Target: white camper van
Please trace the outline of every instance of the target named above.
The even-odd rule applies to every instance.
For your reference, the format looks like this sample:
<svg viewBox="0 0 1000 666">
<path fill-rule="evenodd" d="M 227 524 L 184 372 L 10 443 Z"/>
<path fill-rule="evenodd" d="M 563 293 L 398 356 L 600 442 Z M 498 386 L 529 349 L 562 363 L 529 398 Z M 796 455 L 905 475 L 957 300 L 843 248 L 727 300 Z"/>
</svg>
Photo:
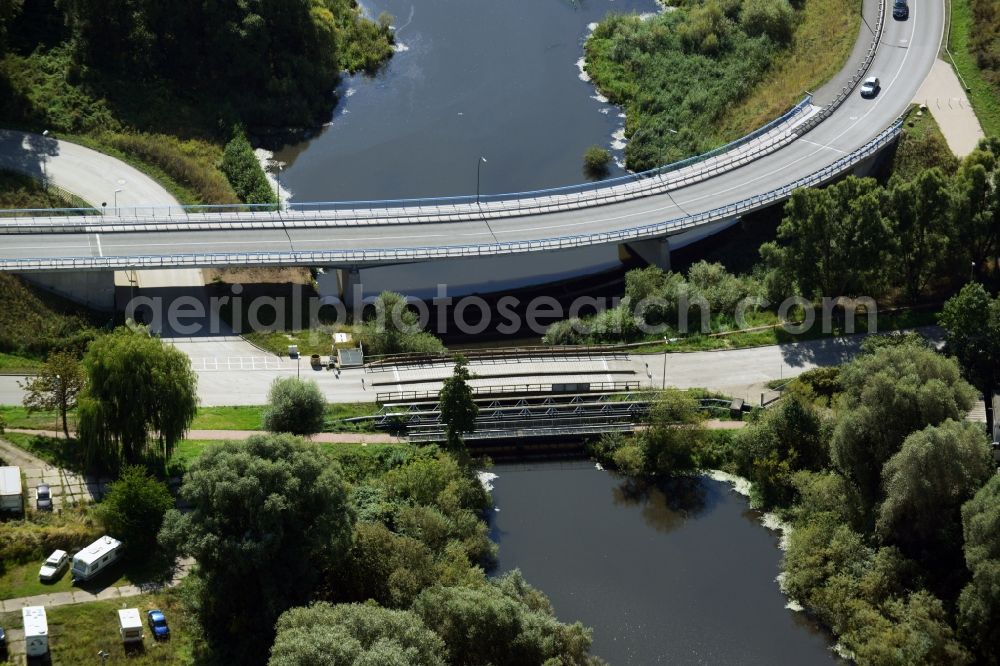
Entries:
<svg viewBox="0 0 1000 666">
<path fill-rule="evenodd" d="M 119 629 L 123 642 L 127 644 L 129 643 L 142 642 L 143 638 L 143 624 L 139 612 L 137 608 L 130 608 L 118 610 L 119 624 Z"/>
<path fill-rule="evenodd" d="M 109 536 L 103 536 L 73 556 L 72 574 L 75 581 L 85 581 L 91 579 L 118 559 L 121 547 L 121 542 Z"/>
<path fill-rule="evenodd" d="M 30 657 L 38 657 L 46 654 L 49 649 L 47 619 L 44 607 L 40 606 L 30 606 L 22 608 L 22 615 L 26 655 Z"/>
<path fill-rule="evenodd" d="M 0 468 L 0 510 L 19 513 L 23 513 L 24 508 L 23 503 L 23 494 L 21 480 L 20 468 L 15 466 L 4 466 Z"/>
</svg>

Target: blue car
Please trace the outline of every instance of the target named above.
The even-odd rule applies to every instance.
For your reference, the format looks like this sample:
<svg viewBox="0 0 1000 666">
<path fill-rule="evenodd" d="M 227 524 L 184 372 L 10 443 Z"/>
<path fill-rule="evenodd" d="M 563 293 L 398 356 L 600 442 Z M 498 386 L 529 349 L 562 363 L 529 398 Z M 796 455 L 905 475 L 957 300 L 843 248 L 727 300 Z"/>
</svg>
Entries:
<svg viewBox="0 0 1000 666">
<path fill-rule="evenodd" d="M 150 629 L 155 639 L 167 639 L 170 635 L 170 630 L 167 624 L 164 614 L 158 610 L 149 610 L 147 613 L 147 618 Z"/>
</svg>

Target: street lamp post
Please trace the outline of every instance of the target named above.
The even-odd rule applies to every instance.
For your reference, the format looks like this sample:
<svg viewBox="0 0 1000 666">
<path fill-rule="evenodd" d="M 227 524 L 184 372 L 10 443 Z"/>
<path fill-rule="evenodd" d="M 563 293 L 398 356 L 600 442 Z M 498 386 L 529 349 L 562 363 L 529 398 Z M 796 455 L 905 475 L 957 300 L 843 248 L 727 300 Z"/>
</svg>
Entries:
<svg viewBox="0 0 1000 666">
<path fill-rule="evenodd" d="M 487 163 L 486 157 L 480 156 L 477 162 L 477 179 L 476 196 L 476 200 L 477 206 L 480 202 L 480 195 L 481 173 L 481 165 Z"/>
<path fill-rule="evenodd" d="M 665 390 L 666 379 L 667 365 L 667 350 L 669 343 L 668 337 L 664 336 L 663 339 L 665 347 L 664 346 L 663 366 L 662 385 L 661 389 Z"/>
<path fill-rule="evenodd" d="M 118 188 L 114 190 L 114 202 L 115 214 L 119 216 L 118 203 L 118 196 L 123 190 L 122 188 Z"/>
</svg>

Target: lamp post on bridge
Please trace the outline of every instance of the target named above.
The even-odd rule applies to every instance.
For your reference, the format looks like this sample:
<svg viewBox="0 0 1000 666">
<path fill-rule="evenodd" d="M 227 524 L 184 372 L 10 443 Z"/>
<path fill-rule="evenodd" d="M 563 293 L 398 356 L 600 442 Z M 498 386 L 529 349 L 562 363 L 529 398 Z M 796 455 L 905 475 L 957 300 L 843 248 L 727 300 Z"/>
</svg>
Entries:
<svg viewBox="0 0 1000 666">
<path fill-rule="evenodd" d="M 115 214 L 120 216 L 118 205 L 118 196 L 123 190 L 122 188 L 118 188 L 114 190 L 114 202 Z"/>
<path fill-rule="evenodd" d="M 477 177 L 476 196 L 476 200 L 477 206 L 480 202 L 480 195 L 481 173 L 481 168 L 483 164 L 487 163 L 486 157 L 480 156 L 477 162 Z"/>
</svg>

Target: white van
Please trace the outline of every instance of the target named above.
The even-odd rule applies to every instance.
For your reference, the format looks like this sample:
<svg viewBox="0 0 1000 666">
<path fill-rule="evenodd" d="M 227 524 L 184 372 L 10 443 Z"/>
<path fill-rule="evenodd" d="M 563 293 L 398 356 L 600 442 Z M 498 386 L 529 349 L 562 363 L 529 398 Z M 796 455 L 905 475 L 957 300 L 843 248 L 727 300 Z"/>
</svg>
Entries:
<svg viewBox="0 0 1000 666">
<path fill-rule="evenodd" d="M 44 607 L 40 606 L 30 606 L 22 608 L 22 616 L 26 653 L 27 657 L 38 657 L 46 654 L 49 649 L 47 619 Z"/>
<path fill-rule="evenodd" d="M 118 559 L 121 547 L 121 542 L 109 536 L 103 536 L 73 556 L 72 574 L 75 581 L 85 581 L 91 579 Z"/>
<path fill-rule="evenodd" d="M 118 610 L 119 626 L 120 635 L 124 643 L 129 643 L 142 642 L 143 638 L 143 624 L 139 612 L 137 608 L 130 608 Z"/>
</svg>

